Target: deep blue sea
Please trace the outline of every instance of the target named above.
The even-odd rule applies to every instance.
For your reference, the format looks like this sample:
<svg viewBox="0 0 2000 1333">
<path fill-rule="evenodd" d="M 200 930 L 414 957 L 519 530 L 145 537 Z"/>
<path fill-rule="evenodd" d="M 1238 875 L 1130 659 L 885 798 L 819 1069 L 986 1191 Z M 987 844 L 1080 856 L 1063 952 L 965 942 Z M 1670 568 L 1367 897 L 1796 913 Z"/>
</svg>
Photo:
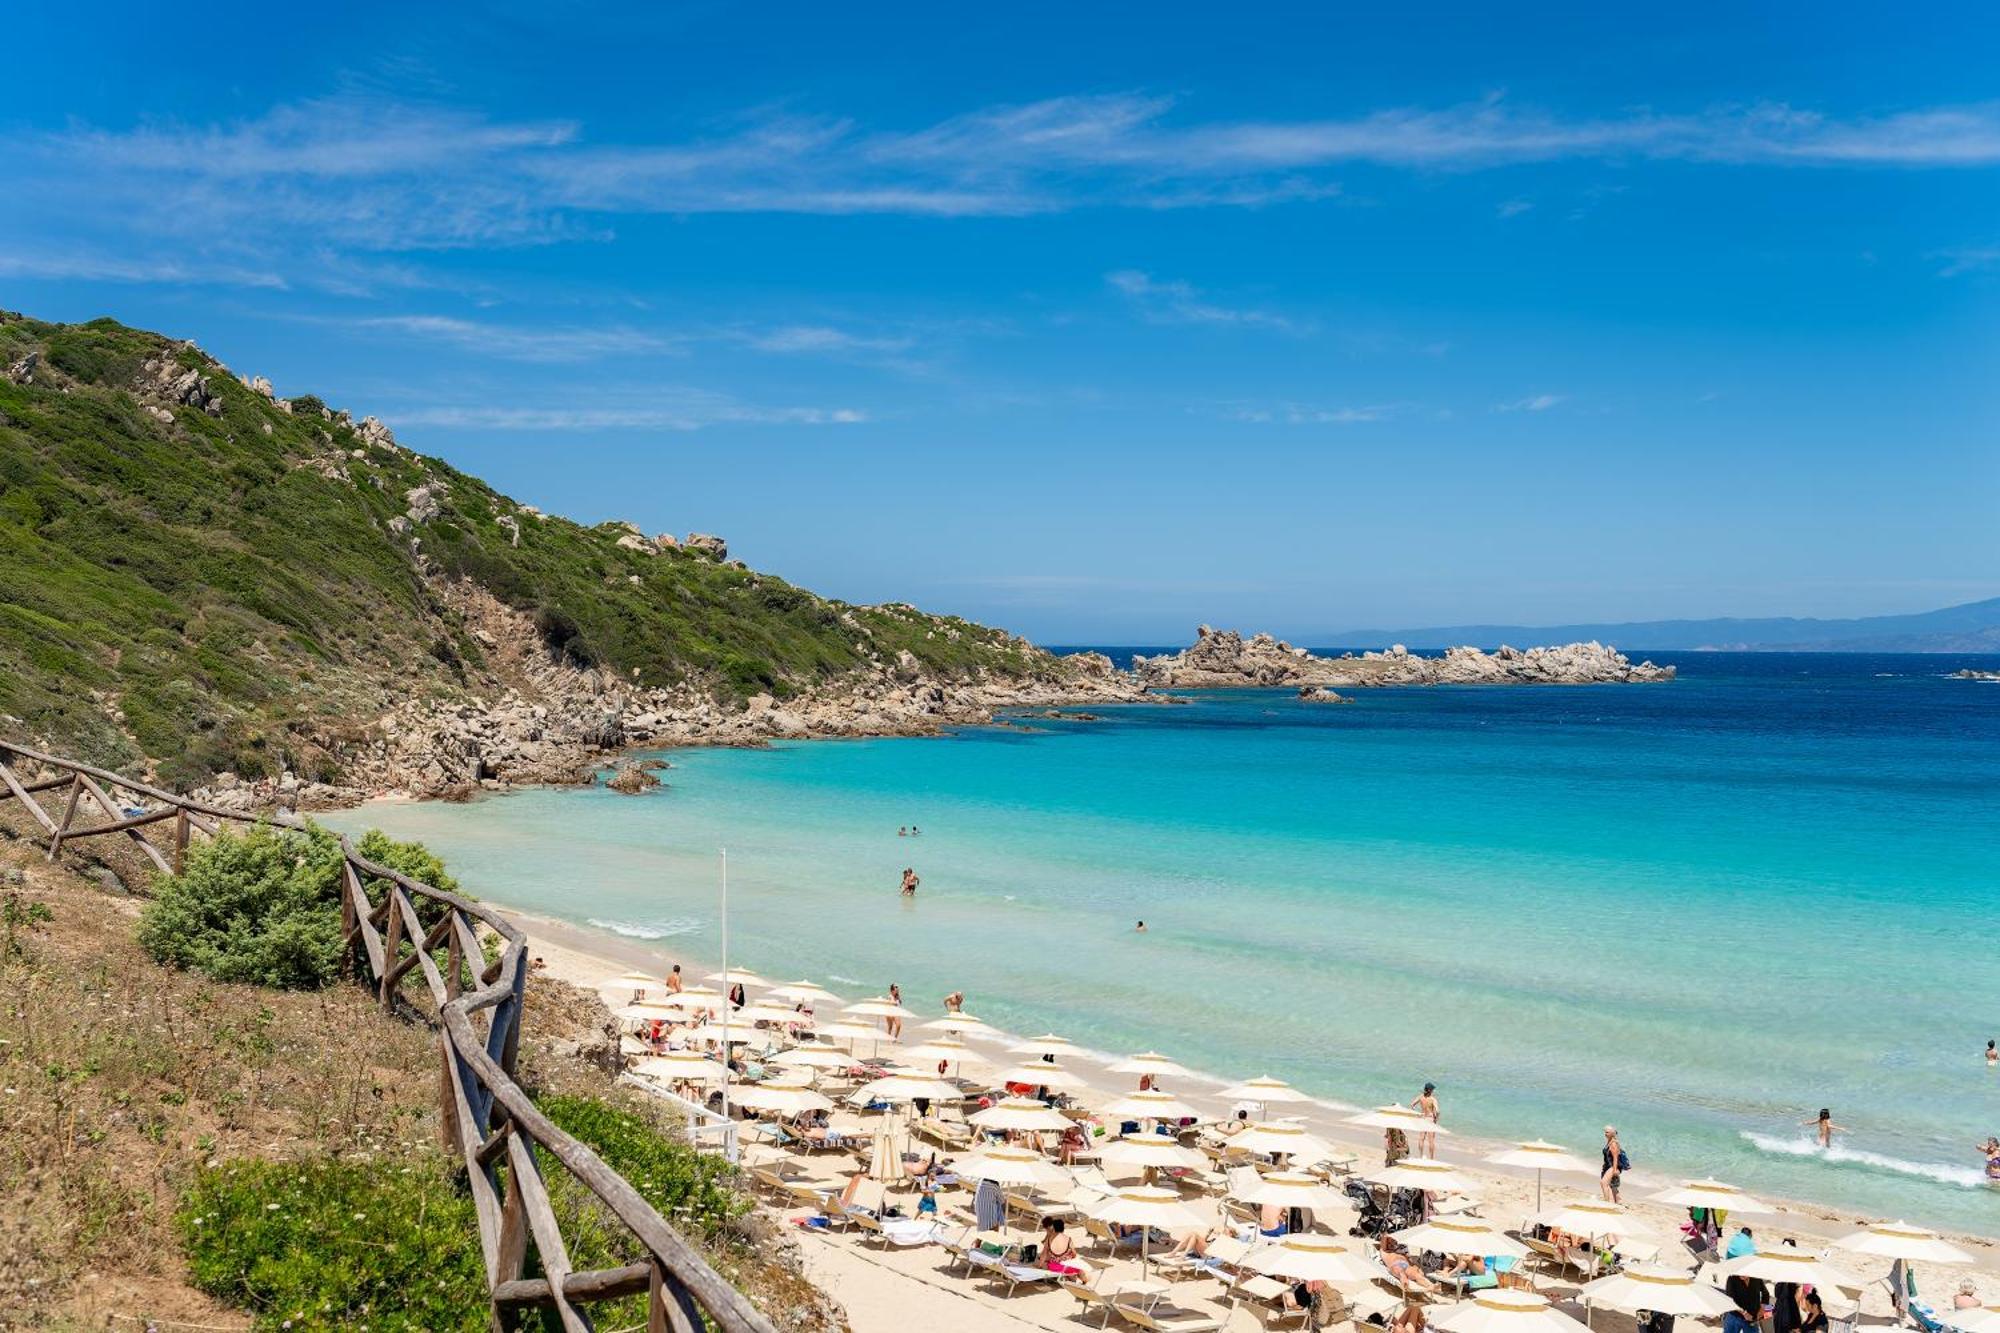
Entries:
<svg viewBox="0 0 2000 1333">
<path fill-rule="evenodd" d="M 1278 1075 L 1329 1098 L 1369 1105 L 1438 1082 L 1448 1126 L 1476 1136 L 1549 1138 L 1589 1152 L 1611 1121 L 1641 1170 L 1711 1173 L 1751 1188 L 1991 1234 L 2000 1233 L 2000 1192 L 1982 1188 L 1974 1143 L 2000 1128 L 2000 1076 L 1981 1055 L 2000 1027 L 2000 686 L 1945 678 L 1959 667 L 2000 668 L 1994 657 L 1650 653 L 1681 668 L 1677 682 L 1651 686 L 1422 688 L 1358 691 L 1351 705 L 1301 704 L 1284 691 L 1192 692 L 1181 704 L 1102 707 L 1098 723 L 1037 720 L 938 739 L 799 743 L 758 751 L 673 751 L 665 790 L 634 799 L 600 789 L 527 791 L 462 806 L 377 804 L 328 822 L 423 838 L 482 896 L 650 941 L 669 956 L 716 957 L 717 848 L 730 851 L 732 958 L 769 976 L 811 976 L 856 999 L 897 981 L 916 1008 L 962 987 L 971 1011 L 1015 1031 L 1055 1030 L 1106 1052 L 1156 1047 L 1218 1076 Z M 1824 1105 L 1851 1131 L 1832 1157 L 1809 1152 L 1801 1123 Z M 914 902 L 896 892 L 905 865 L 923 876 Z"/>
</svg>

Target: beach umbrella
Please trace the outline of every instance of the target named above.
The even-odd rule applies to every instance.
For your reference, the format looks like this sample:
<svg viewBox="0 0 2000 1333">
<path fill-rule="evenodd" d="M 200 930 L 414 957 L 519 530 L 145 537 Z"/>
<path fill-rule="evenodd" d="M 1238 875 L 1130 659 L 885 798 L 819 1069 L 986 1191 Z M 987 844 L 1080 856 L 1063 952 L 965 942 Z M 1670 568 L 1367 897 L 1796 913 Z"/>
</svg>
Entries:
<svg viewBox="0 0 2000 1333">
<path fill-rule="evenodd" d="M 747 1084 L 727 1084 L 726 1091 L 729 1101 L 748 1110 L 791 1116 L 811 1111 L 832 1110 L 833 1102 L 824 1095 L 807 1086 L 791 1083 L 769 1083 Z"/>
<path fill-rule="evenodd" d="M 918 1076 L 897 1074 L 876 1079 L 857 1088 L 848 1098 L 851 1104 L 864 1106 L 873 1101 L 903 1103 L 917 1100 L 948 1101 L 958 1099 L 962 1094 L 955 1085 L 941 1080 Z"/>
<path fill-rule="evenodd" d="M 731 1021 L 748 1025 L 761 1022 L 784 1026 L 809 1025 L 812 1021 L 809 1016 L 789 1008 L 760 1001 L 735 1011 Z"/>
<path fill-rule="evenodd" d="M 887 1037 L 883 1030 L 872 1025 L 841 1020 L 814 1024 L 813 1031 L 821 1040 L 833 1040 L 852 1041 L 867 1040 L 894 1044 L 892 1039 Z"/>
<path fill-rule="evenodd" d="M 1899 1260 L 1956 1265 L 1970 1264 L 1976 1261 L 1970 1253 L 1943 1240 L 1937 1233 L 1899 1220 L 1891 1223 L 1878 1223 L 1833 1241 L 1833 1247 L 1850 1252 Z"/>
<path fill-rule="evenodd" d="M 607 979 L 598 983 L 597 990 L 626 990 L 642 992 L 649 991 L 664 991 L 666 987 L 664 981 L 654 975 L 638 971 L 630 971 Z"/>
<path fill-rule="evenodd" d="M 1011 1053 L 1029 1056 L 1054 1056 L 1060 1058 L 1082 1055 L 1082 1049 L 1069 1039 L 1050 1033 L 1019 1043 L 1008 1048 Z"/>
<path fill-rule="evenodd" d="M 1282 1080 L 1267 1076 L 1260 1076 L 1223 1089 L 1219 1096 L 1234 1100 L 1256 1101 L 1260 1106 L 1276 1103 L 1296 1103 L 1313 1101 L 1312 1097 Z"/>
<path fill-rule="evenodd" d="M 1964 1309 L 1956 1309 L 1951 1312 L 1948 1319 L 1949 1326 L 1963 1333 L 2000 1333 L 2000 1304 Z"/>
<path fill-rule="evenodd" d="M 1446 1255 L 1468 1255 L 1525 1258 L 1529 1251 L 1493 1223 L 1468 1215 L 1450 1217 L 1440 1217 L 1394 1233 L 1394 1238 L 1413 1252 L 1427 1250 Z"/>
<path fill-rule="evenodd" d="M 1536 1173 L 1536 1211 L 1542 1209 L 1542 1172 L 1549 1171 L 1571 1174 L 1598 1175 L 1599 1170 L 1596 1164 L 1574 1155 L 1558 1145 L 1539 1140 L 1519 1142 L 1484 1159 L 1490 1164 L 1534 1169 Z"/>
<path fill-rule="evenodd" d="M 752 972 L 737 968 L 732 968 L 724 972 L 717 972 L 708 975 L 702 979 L 725 987 L 737 985 L 761 988 L 769 987 L 771 983 Z"/>
<path fill-rule="evenodd" d="M 849 1015 L 886 1018 L 915 1018 L 915 1013 L 904 1006 L 885 997 L 877 996 L 844 1006 L 842 1012 Z"/>
<path fill-rule="evenodd" d="M 1425 1134 L 1449 1136 L 1451 1132 L 1440 1127 L 1437 1122 L 1409 1107 L 1388 1105 L 1345 1117 L 1345 1124 L 1385 1129 L 1399 1129 L 1410 1135 Z"/>
<path fill-rule="evenodd" d="M 1109 1072 L 1161 1076 L 1189 1076 L 1191 1071 L 1158 1052 L 1149 1051 L 1128 1057 L 1109 1066 Z"/>
<path fill-rule="evenodd" d="M 1733 1300 L 1716 1287 L 1695 1281 L 1691 1274 L 1663 1265 L 1635 1265 L 1582 1285 L 1577 1296 L 1590 1310 L 1600 1306 L 1627 1313 L 1646 1311 L 1673 1316 L 1709 1319 L 1718 1318 L 1734 1308 Z"/>
<path fill-rule="evenodd" d="M 769 993 L 770 998 L 817 1003 L 839 1003 L 839 997 L 825 988 L 806 980 L 800 980 L 772 987 Z"/>
<path fill-rule="evenodd" d="M 1228 1192 L 1230 1196 L 1247 1203 L 1305 1209 L 1318 1212 L 1351 1211 L 1352 1206 L 1345 1194 L 1308 1173 L 1293 1171 L 1273 1171 Z"/>
<path fill-rule="evenodd" d="M 961 1040 L 948 1036 L 933 1039 L 901 1049 L 898 1053 L 898 1060 L 913 1067 L 943 1063 L 956 1066 L 967 1057 L 976 1053 Z"/>
<path fill-rule="evenodd" d="M 968 1123 L 983 1129 L 1038 1132 L 1066 1130 L 1075 1122 L 1039 1101 L 1026 1098 L 1008 1098 L 966 1117 Z"/>
<path fill-rule="evenodd" d="M 1151 1231 L 1156 1228 L 1169 1231 L 1201 1228 L 1208 1225 L 1207 1220 L 1189 1208 L 1175 1191 L 1157 1187 L 1137 1186 L 1123 1189 L 1090 1206 L 1090 1216 L 1104 1222 L 1142 1227 L 1142 1277 L 1149 1275 Z"/>
<path fill-rule="evenodd" d="M 1176 1120 L 1197 1118 L 1199 1113 L 1195 1108 L 1164 1092 L 1155 1090 L 1129 1093 L 1109 1103 L 1104 1109 L 1106 1115 L 1123 1119 L 1154 1120 Z"/>
<path fill-rule="evenodd" d="M 661 999 L 657 1003 L 677 1010 L 690 1011 L 703 1010 L 717 1013 L 726 1006 L 726 998 L 720 993 L 708 987 L 690 987 Z"/>
<path fill-rule="evenodd" d="M 1821 1289 L 1856 1285 L 1850 1277 L 1829 1265 L 1821 1256 L 1799 1249 L 1780 1247 L 1772 1250 L 1763 1250 L 1724 1261 L 1704 1274 L 1719 1286 L 1729 1277 L 1741 1276 L 1776 1283 L 1808 1284 Z"/>
<path fill-rule="evenodd" d="M 1256 1153 L 1277 1154 L 1308 1162 L 1331 1156 L 1333 1149 L 1328 1142 L 1297 1124 L 1281 1122 L 1253 1123 L 1225 1138 L 1226 1146 Z"/>
<path fill-rule="evenodd" d="M 1475 1188 L 1475 1182 L 1450 1165 L 1433 1159 L 1407 1157 L 1394 1164 L 1365 1174 L 1361 1177 L 1368 1182 L 1399 1188 L 1412 1188 L 1432 1192 L 1448 1192 L 1471 1193 Z"/>
<path fill-rule="evenodd" d="M 982 1020 L 969 1014 L 953 1013 L 941 1018 L 928 1021 L 919 1026 L 927 1029 L 959 1034 L 970 1032 L 990 1033 L 994 1030 Z"/>
<path fill-rule="evenodd" d="M 995 1075 L 994 1082 L 1001 1084 L 1019 1084 L 1034 1087 L 1046 1087 L 1063 1090 L 1072 1090 L 1087 1087 L 1087 1081 L 1077 1074 L 1054 1065 L 1042 1063 L 1029 1063 L 1006 1068 Z"/>
<path fill-rule="evenodd" d="M 1701 1208 L 1753 1215 L 1773 1213 L 1774 1209 L 1735 1186 L 1711 1179 L 1685 1181 L 1674 1187 L 1649 1196 L 1649 1201 L 1687 1208 Z"/>
<path fill-rule="evenodd" d="M 646 999 L 617 1008 L 613 1016 L 626 1021 L 684 1021 L 687 1016 L 684 1011 L 657 999 Z"/>
<path fill-rule="evenodd" d="M 1368 1284 L 1380 1270 L 1364 1257 L 1351 1242 L 1344 1238 L 1314 1233 L 1295 1233 L 1281 1238 L 1276 1244 L 1259 1247 L 1246 1257 L 1245 1264 L 1263 1274 L 1305 1282 L 1322 1281 L 1336 1285 Z"/>
<path fill-rule="evenodd" d="M 687 1051 L 674 1051 L 663 1055 L 646 1057 L 636 1061 L 631 1070 L 632 1074 L 667 1082 L 713 1082 L 726 1079 L 730 1072 L 725 1065 L 697 1052 Z"/>
<path fill-rule="evenodd" d="M 1472 1299 L 1459 1302 L 1429 1316 L 1429 1323 L 1447 1333 L 1575 1333 L 1585 1327 L 1584 1323 L 1553 1308 L 1547 1298 L 1528 1291 L 1495 1287 L 1482 1292 Z"/>
<path fill-rule="evenodd" d="M 1530 1220 L 1534 1223 L 1588 1238 L 1656 1233 L 1658 1228 L 1620 1204 L 1597 1199 L 1581 1199 L 1536 1213 Z"/>
<path fill-rule="evenodd" d="M 877 1133 L 872 1146 L 869 1174 L 873 1179 L 884 1182 L 891 1182 L 905 1178 L 908 1174 L 904 1159 L 906 1140 L 902 1128 L 886 1119 Z"/>
<path fill-rule="evenodd" d="M 827 1069 L 844 1069 L 855 1063 L 851 1055 L 835 1047 L 815 1044 L 803 1044 L 797 1047 L 784 1051 L 771 1058 L 770 1063 L 781 1067 Z"/>
<path fill-rule="evenodd" d="M 1000 1186 L 1044 1186 L 1065 1183 L 1072 1179 L 1066 1169 L 1029 1149 L 1006 1145 L 993 1145 L 957 1159 L 950 1168 L 961 1177 L 978 1180 L 989 1180 Z"/>
<path fill-rule="evenodd" d="M 1125 1135 L 1111 1140 L 1103 1145 L 1099 1153 L 1099 1162 L 1108 1165 L 1150 1169 L 1169 1168 L 1194 1168 L 1202 1166 L 1207 1159 L 1200 1151 L 1182 1146 L 1174 1137 L 1162 1133 Z"/>
</svg>

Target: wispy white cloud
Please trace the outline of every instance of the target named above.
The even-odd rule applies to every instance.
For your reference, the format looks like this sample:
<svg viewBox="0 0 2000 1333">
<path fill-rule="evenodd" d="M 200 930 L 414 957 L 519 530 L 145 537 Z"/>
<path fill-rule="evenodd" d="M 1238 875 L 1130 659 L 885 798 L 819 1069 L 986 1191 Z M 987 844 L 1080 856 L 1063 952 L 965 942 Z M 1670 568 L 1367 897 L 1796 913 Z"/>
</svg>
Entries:
<svg viewBox="0 0 2000 1333">
<path fill-rule="evenodd" d="M 624 355 L 684 351 L 687 340 L 629 327 L 517 326 L 445 316 L 420 314 L 361 318 L 344 321 L 347 327 L 366 332 L 390 332 L 450 345 L 494 358 L 531 362 L 579 362 Z"/>
<path fill-rule="evenodd" d="M 1537 413 L 1548 411 L 1569 400 L 1566 394 L 1541 393 L 1494 405 L 1493 411 L 1504 413 L 1524 412 Z"/>
<path fill-rule="evenodd" d="M 1261 329 L 1296 335 L 1312 332 L 1312 324 L 1258 308 L 1222 306 L 1204 299 L 1198 290 L 1183 280 L 1161 280 L 1139 270 L 1126 269 L 1106 273 L 1106 284 L 1132 301 L 1148 321 L 1166 324 L 1200 324 Z"/>
<path fill-rule="evenodd" d="M 778 353 L 899 353 L 909 349 L 913 341 L 910 337 L 868 335 L 822 325 L 789 325 L 761 331 L 744 332 L 741 336 L 743 341 L 755 350 Z"/>
<path fill-rule="evenodd" d="M 1512 198 L 1504 201 L 1497 206 L 1497 215 L 1503 219 L 1509 219 L 1531 211 L 1535 206 L 1532 201 L 1520 198 Z"/>
<path fill-rule="evenodd" d="M 1935 258 L 1944 261 L 1938 273 L 1943 277 L 1956 277 L 1969 273 L 1993 269 L 2000 266 L 2000 246 L 1974 246 L 1953 248 L 1938 252 Z"/>
<path fill-rule="evenodd" d="M 36 250 L 16 252 L 0 251 L 0 277 L 54 280 L 65 279 L 123 283 L 220 286 L 284 289 L 289 285 L 278 273 L 236 265 L 178 258 L 126 258 L 85 252 Z"/>
<path fill-rule="evenodd" d="M 431 427 L 447 429 L 550 432 L 626 430 L 688 432 L 728 425 L 779 426 L 840 426 L 866 422 L 867 413 L 851 407 L 779 406 L 749 403 L 724 395 L 695 389 L 664 388 L 618 395 L 587 404 L 510 405 L 485 403 L 436 405 L 402 413 L 383 414 L 396 427 Z"/>
<path fill-rule="evenodd" d="M 1411 410 L 1412 405 L 1405 403 L 1383 403 L 1356 405 L 1323 406 L 1291 402 L 1273 404 L 1239 403 L 1225 405 L 1221 414 L 1228 419 L 1252 424 L 1311 425 L 1354 425 L 1381 422 Z"/>
</svg>

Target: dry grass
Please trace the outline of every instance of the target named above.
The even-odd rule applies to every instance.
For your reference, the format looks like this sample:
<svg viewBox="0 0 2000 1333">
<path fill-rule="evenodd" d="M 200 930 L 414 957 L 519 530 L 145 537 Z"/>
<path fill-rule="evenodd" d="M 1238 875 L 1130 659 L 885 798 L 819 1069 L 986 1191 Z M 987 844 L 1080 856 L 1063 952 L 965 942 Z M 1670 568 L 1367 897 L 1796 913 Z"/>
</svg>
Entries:
<svg viewBox="0 0 2000 1333">
<path fill-rule="evenodd" d="M 202 1164 L 231 1159 L 332 1155 L 398 1170 L 418 1155 L 437 1153 L 437 1036 L 415 1013 L 388 1017 L 359 985 L 306 994 L 221 984 L 154 964 L 135 943 L 138 900 L 105 890 L 96 865 L 48 864 L 9 813 L 0 809 L 0 878 L 0 906 L 12 895 L 18 915 L 38 903 L 49 909 L 48 922 L 15 928 L 18 951 L 0 959 L 0 1328 L 144 1328 L 143 1319 L 234 1330 L 249 1321 L 188 1286 L 172 1215 L 181 1193 Z M 642 1113 L 669 1135 L 678 1127 L 644 1098 L 614 1084 L 601 1064 L 609 1017 L 595 996 L 538 974 L 530 979 L 521 1056 L 521 1079 L 532 1091 L 596 1096 Z M 743 1235 L 709 1248 L 715 1265 L 786 1329 L 844 1328 L 838 1309 L 800 1277 L 786 1238 L 763 1234 L 752 1218 Z M 134 886 L 146 882 L 142 869 L 106 839 L 91 848 Z"/>
</svg>

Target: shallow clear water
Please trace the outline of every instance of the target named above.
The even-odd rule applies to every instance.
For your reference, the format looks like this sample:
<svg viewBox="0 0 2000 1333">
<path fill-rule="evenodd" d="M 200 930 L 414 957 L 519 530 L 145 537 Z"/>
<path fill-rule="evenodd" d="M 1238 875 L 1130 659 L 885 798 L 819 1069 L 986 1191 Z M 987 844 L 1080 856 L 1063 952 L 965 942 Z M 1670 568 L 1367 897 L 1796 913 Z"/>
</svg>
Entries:
<svg viewBox="0 0 2000 1333">
<path fill-rule="evenodd" d="M 2000 1232 L 2000 1193 L 1981 1188 L 1973 1143 L 2000 1127 L 2000 1077 L 1980 1055 L 2000 1027 L 2000 979 L 1991 963 L 2000 874 L 2000 686 L 1941 678 L 1974 658 L 1671 653 L 1683 676 L 1669 685 L 1577 688 L 1472 687 L 1369 691 L 1347 706 L 1305 705 L 1278 691 L 1201 693 L 1181 705 L 1101 709 L 1104 721 L 970 731 L 949 739 L 791 744 L 764 751 L 673 751 L 667 790 L 635 799 L 600 790 L 528 791 L 462 806 L 380 804 L 327 821 L 427 840 L 477 894 L 715 958 L 718 847 L 730 849 L 732 959 L 770 975 L 813 976 L 856 998 L 898 981 L 915 1008 L 963 987 L 971 1011 L 1014 1031 L 1054 1029 L 1104 1051 L 1154 1046 L 1218 1075 L 1272 1074 L 1349 1103 L 1407 1098 L 1435 1079 L 1450 1126 L 1477 1135 L 1550 1138 L 1588 1151 L 1612 1121 L 1640 1169 L 1712 1173 L 1753 1188 L 1990 1233 Z M 1824 1104 L 1852 1131 L 1832 1158 L 1803 1152 L 1802 1121 Z M 896 894 L 906 864 L 924 880 L 913 903 Z"/>
</svg>

